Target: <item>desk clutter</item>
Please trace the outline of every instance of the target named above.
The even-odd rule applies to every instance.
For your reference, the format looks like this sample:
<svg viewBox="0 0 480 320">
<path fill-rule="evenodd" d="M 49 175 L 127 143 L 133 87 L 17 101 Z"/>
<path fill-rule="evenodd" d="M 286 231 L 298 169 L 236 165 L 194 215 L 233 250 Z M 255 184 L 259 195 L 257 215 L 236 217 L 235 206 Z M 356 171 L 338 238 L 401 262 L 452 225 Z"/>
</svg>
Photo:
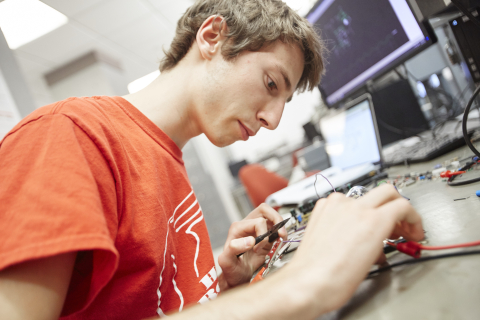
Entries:
<svg viewBox="0 0 480 320">
<path fill-rule="evenodd" d="M 374 188 L 383 184 L 392 184 L 402 196 L 408 200 L 411 199 L 401 194 L 404 189 L 416 184 L 423 184 L 427 189 L 430 184 L 447 184 L 451 186 L 456 186 L 454 179 L 458 179 L 458 186 L 480 181 L 480 159 L 476 156 L 470 156 L 462 159 L 453 158 L 434 165 L 429 171 L 411 172 L 400 175 L 379 174 L 363 186 L 345 186 L 333 189 L 325 195 L 325 197 L 334 192 L 346 193 L 346 197 L 358 199 Z M 394 255 L 402 254 L 413 257 L 377 267 L 373 267 L 368 276 L 370 277 L 403 265 L 410 265 L 433 260 L 470 255 L 480 254 L 480 250 L 456 251 L 451 252 L 452 249 L 480 246 L 480 238 L 475 241 L 438 246 L 425 245 L 428 243 L 428 230 L 425 230 L 426 238 L 419 242 L 407 241 L 403 238 L 395 239 L 387 239 L 383 240 L 384 252 L 388 258 Z M 321 197 L 310 199 L 294 207 L 282 209 L 288 209 L 287 217 L 284 222 L 288 220 L 286 224 L 288 239 L 276 239 L 270 252 L 266 257 L 265 264 L 256 271 L 251 279 L 252 283 L 259 281 L 288 263 L 301 242 L 304 234 L 308 226 L 308 222 L 316 203 Z M 464 197 L 455 197 L 450 201 L 458 201 L 472 199 L 480 202 L 480 190 L 473 193 L 465 193 Z M 445 253 L 433 255 L 421 255 L 425 251 L 433 251 L 436 250 L 446 250 Z M 324 175 L 318 174 L 320 178 L 328 180 Z"/>
</svg>

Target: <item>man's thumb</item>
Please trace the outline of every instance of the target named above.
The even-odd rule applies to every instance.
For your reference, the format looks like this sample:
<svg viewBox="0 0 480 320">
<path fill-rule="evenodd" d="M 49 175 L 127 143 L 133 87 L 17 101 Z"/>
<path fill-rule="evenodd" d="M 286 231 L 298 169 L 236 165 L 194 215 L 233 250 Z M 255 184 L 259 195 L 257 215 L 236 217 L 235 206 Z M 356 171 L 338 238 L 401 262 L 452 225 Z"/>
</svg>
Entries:
<svg viewBox="0 0 480 320">
<path fill-rule="evenodd" d="M 230 247 L 234 250 L 239 252 L 243 252 L 250 249 L 254 246 L 255 242 L 255 241 L 254 237 L 250 236 L 248 237 L 247 237 L 231 240 L 230 245 Z"/>
</svg>

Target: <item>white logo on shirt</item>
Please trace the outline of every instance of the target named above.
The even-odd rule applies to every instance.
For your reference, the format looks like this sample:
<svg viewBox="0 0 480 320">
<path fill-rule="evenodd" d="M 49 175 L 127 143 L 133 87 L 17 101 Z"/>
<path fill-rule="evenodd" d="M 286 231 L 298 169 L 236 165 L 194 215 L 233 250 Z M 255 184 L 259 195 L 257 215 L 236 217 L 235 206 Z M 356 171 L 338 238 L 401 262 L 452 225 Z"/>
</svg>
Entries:
<svg viewBox="0 0 480 320">
<path fill-rule="evenodd" d="M 220 290 L 219 286 L 217 281 L 217 283 L 216 288 L 214 288 L 209 289 L 211 287 L 214 283 L 217 278 L 215 267 L 213 267 L 200 281 L 201 283 L 205 285 L 206 289 L 208 289 L 207 293 L 198 301 L 199 303 L 203 304 L 212 299 L 216 298 Z"/>
</svg>

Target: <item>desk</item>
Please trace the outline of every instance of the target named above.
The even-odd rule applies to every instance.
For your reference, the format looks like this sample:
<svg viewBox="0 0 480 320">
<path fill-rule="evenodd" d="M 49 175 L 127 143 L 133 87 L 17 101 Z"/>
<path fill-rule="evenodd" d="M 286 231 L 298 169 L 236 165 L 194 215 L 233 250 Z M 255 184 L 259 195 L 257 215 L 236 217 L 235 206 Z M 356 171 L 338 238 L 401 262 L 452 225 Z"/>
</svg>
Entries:
<svg viewBox="0 0 480 320">
<path fill-rule="evenodd" d="M 405 265 L 380 274 L 363 282 L 349 302 L 343 308 L 317 318 L 323 320 L 346 319 L 391 320 L 419 319 L 423 320 L 456 319 L 480 319 L 480 255 L 472 255 L 431 261 L 410 265 Z M 480 183 L 450 188 L 445 182 L 437 181 L 420 181 L 402 190 L 402 194 L 410 198 L 412 204 L 423 218 L 423 224 L 429 241 L 427 245 L 444 245 L 480 240 L 480 198 L 475 196 L 475 191 L 480 189 Z M 465 146 L 433 161 L 408 167 L 399 166 L 388 169 L 389 174 L 393 175 L 430 170 L 435 164 L 454 157 L 466 157 L 472 153 Z M 412 258 L 398 252 L 388 260 L 390 263 Z M 441 254 L 447 251 L 423 251 L 422 256 Z M 467 200 L 453 201 L 453 199 L 466 197 L 471 196 Z M 453 250 L 473 250 L 477 247 Z"/>
</svg>

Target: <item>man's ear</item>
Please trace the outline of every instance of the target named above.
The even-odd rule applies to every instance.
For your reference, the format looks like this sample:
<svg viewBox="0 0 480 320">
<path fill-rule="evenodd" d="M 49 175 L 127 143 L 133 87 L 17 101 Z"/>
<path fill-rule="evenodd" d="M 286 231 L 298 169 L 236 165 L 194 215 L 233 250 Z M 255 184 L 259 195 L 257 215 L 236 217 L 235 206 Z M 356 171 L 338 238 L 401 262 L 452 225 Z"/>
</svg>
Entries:
<svg viewBox="0 0 480 320">
<path fill-rule="evenodd" d="M 227 26 L 225 20 L 222 16 L 217 15 L 213 15 L 206 19 L 198 30 L 196 38 L 197 44 L 201 55 L 204 59 L 211 60 L 215 54 L 219 53 L 221 49 L 221 46 L 226 38 Z"/>
</svg>

